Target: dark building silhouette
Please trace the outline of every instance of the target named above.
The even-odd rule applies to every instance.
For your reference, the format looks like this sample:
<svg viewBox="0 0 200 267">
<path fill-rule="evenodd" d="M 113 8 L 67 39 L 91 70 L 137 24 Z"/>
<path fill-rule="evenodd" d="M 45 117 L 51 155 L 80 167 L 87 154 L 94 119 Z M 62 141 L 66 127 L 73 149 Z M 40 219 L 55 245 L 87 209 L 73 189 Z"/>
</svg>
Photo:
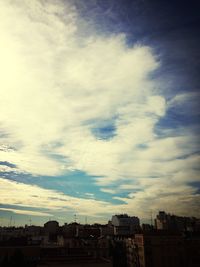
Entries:
<svg viewBox="0 0 200 267">
<path fill-rule="evenodd" d="M 12 267 L 16 266 L 25 267 L 40 267 L 45 266 L 58 267 L 62 266 L 87 267 L 185 267 L 200 267 L 200 234 L 199 230 L 200 220 L 196 218 L 184 217 L 168 214 L 163 211 L 157 215 L 155 228 L 151 225 L 147 224 L 139 225 L 139 218 L 129 216 L 126 214 L 114 215 L 111 221 L 104 225 L 99 224 L 85 225 L 74 222 L 60 226 L 57 221 L 49 221 L 42 227 L 32 225 L 23 227 L 0 227 L 0 267 Z"/>
</svg>

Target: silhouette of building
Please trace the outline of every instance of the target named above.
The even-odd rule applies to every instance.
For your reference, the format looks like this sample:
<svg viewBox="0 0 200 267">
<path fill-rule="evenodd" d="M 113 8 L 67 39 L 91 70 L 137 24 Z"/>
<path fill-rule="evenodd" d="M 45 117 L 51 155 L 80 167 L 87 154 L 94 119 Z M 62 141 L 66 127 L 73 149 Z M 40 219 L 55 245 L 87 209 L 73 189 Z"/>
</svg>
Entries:
<svg viewBox="0 0 200 267">
<path fill-rule="evenodd" d="M 45 236 L 46 236 L 45 238 L 48 244 L 49 241 L 50 242 L 57 242 L 57 236 L 59 232 L 59 223 L 56 221 L 48 221 L 48 222 L 44 224 L 44 228 Z"/>
<path fill-rule="evenodd" d="M 148 232 L 135 235 L 134 239 L 127 240 L 127 254 L 128 267 L 183 267 L 185 262 L 184 247 L 184 241 L 183 236 L 176 233 L 170 233 L 166 231 L 155 231 L 153 232 Z"/>
<path fill-rule="evenodd" d="M 159 230 L 170 230 L 183 232 L 184 231 L 192 231 L 199 230 L 199 225 L 200 223 L 198 219 L 193 217 L 184 217 L 168 214 L 163 211 L 160 211 L 155 220 L 155 228 Z"/>
<path fill-rule="evenodd" d="M 135 217 L 131 217 L 126 214 L 117 215 L 113 215 L 111 220 L 106 225 L 96 224 L 91 225 L 87 224 L 83 225 L 75 222 L 64 225 L 60 227 L 57 221 L 49 221 L 42 227 L 32 225 L 23 227 L 0 227 L 0 267 L 14 266 L 15 260 L 21 267 L 40 266 L 53 266 L 58 267 L 64 264 L 68 266 L 115 267 L 200 267 L 200 231 L 199 233 L 200 220 L 193 217 L 184 217 L 171 215 L 161 211 L 157 216 L 155 222 L 157 227 L 155 228 L 148 224 L 144 224 L 140 228 L 139 218 Z"/>
<path fill-rule="evenodd" d="M 59 227 L 59 223 L 56 221 L 49 221 L 44 224 L 44 229 L 46 233 L 50 233 L 54 234 L 58 232 Z"/>
<path fill-rule="evenodd" d="M 110 220 L 107 225 L 102 225 L 100 226 L 101 236 L 108 236 L 112 237 L 114 234 L 114 227 L 111 222 Z"/>
<path fill-rule="evenodd" d="M 116 215 L 112 216 L 112 224 L 114 228 L 114 235 L 122 236 L 126 236 L 133 235 L 136 231 L 140 229 L 140 223 L 139 218 L 134 216 L 132 217 L 131 217 L 126 214 L 119 214 L 121 215 Z"/>
</svg>

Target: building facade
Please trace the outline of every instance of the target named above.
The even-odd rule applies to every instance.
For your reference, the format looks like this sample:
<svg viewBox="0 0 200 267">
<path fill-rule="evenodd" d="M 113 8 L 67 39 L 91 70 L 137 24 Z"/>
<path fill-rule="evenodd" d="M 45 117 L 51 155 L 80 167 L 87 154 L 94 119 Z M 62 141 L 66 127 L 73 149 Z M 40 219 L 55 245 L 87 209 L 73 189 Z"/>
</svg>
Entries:
<svg viewBox="0 0 200 267">
<path fill-rule="evenodd" d="M 131 217 L 126 214 L 119 214 L 121 215 L 116 215 L 112 216 L 112 221 L 111 221 L 114 228 L 114 235 L 122 236 L 126 236 L 133 235 L 136 231 L 140 229 L 140 222 L 138 217 L 133 216 Z"/>
</svg>

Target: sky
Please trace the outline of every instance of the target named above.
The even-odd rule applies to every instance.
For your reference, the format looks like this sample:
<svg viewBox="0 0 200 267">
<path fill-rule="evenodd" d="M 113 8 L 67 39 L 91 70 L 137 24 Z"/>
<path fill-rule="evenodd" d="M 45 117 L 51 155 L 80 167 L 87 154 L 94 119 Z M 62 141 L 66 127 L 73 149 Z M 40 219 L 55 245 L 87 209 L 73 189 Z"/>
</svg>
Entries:
<svg viewBox="0 0 200 267">
<path fill-rule="evenodd" d="M 183 216 L 193 216 L 200 217 L 199 138 L 199 121 L 200 109 L 198 105 L 200 94 L 199 90 L 200 48 L 200 16 L 198 1 L 123 0 L 31 0 L 1 1 L 0 0 L 0 72 L 1 76 L 0 83 L 0 225 L 22 225 L 31 223 L 40 225 L 49 220 L 56 220 L 61 224 L 74 221 L 75 213 L 78 222 L 98 223 L 106 223 L 113 214 L 126 213 L 132 216 L 137 216 L 146 223 L 161 210 Z"/>
</svg>

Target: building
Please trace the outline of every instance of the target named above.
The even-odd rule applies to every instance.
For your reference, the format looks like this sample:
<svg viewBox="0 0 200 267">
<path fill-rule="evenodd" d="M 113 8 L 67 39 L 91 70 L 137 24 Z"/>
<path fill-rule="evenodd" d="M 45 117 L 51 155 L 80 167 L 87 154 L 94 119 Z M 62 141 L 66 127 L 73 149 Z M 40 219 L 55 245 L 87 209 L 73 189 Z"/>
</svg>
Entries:
<svg viewBox="0 0 200 267">
<path fill-rule="evenodd" d="M 76 236 L 85 239 L 83 238 L 88 239 L 94 238 L 96 239 L 101 236 L 100 228 L 99 226 L 85 225 L 78 225 L 76 229 Z"/>
<path fill-rule="evenodd" d="M 185 258 L 185 266 L 188 267 L 199 267 L 200 263 L 200 232 L 186 232 L 184 236 L 184 240 Z"/>
<path fill-rule="evenodd" d="M 59 232 L 59 223 L 56 221 L 48 221 L 48 222 L 44 224 L 44 229 L 45 235 L 47 238 L 47 242 L 53 242 L 51 241 L 57 242 L 57 236 Z"/>
<path fill-rule="evenodd" d="M 156 217 L 155 221 L 155 225 L 156 229 L 161 230 L 165 230 L 169 228 L 169 216 L 163 211 L 159 211 L 159 213 Z"/>
<path fill-rule="evenodd" d="M 111 236 L 111 238 L 114 234 L 114 228 L 112 224 L 110 223 L 112 222 L 108 223 L 107 225 L 101 225 L 100 228 L 101 236 Z"/>
<path fill-rule="evenodd" d="M 134 239 L 132 238 L 128 238 L 125 240 L 126 246 L 126 251 L 127 267 L 133 267 L 137 266 L 136 267 L 140 266 L 139 259 L 138 251 L 137 250 L 135 246 L 136 246 L 134 242 Z"/>
<path fill-rule="evenodd" d="M 120 215 L 116 215 L 112 216 L 112 224 L 114 228 L 114 235 L 121 236 L 127 236 L 132 235 L 137 231 L 140 229 L 140 222 L 138 217 L 133 216 L 131 217 L 126 214 L 122 214 Z"/>
<path fill-rule="evenodd" d="M 182 232 L 187 231 L 192 231 L 199 230 L 199 219 L 198 219 L 194 217 L 185 217 L 173 215 L 165 213 L 165 211 L 160 211 L 155 220 L 155 228 L 159 230 L 169 230 Z"/>
<path fill-rule="evenodd" d="M 20 243 L 14 245 L 13 241 L 10 245 L 2 246 L 0 244 L 0 266 L 36 266 L 39 261 L 40 257 L 40 253 L 41 249 L 40 246 L 27 246 L 27 244 L 20 245 Z"/>
<path fill-rule="evenodd" d="M 64 237 L 68 238 L 72 238 L 77 236 L 77 229 L 79 225 L 78 223 L 75 222 L 73 223 L 68 224 L 66 222 L 62 228 L 63 233 Z"/>
<path fill-rule="evenodd" d="M 59 227 L 59 223 L 56 221 L 49 221 L 44 224 L 44 229 L 46 233 L 50 233 L 55 234 L 58 232 Z"/>
<path fill-rule="evenodd" d="M 184 244 L 184 240 L 183 236 L 179 234 L 166 231 L 153 231 L 139 234 L 135 234 L 135 237 L 127 242 L 127 255 L 128 267 L 183 267 L 185 262 Z"/>
</svg>

